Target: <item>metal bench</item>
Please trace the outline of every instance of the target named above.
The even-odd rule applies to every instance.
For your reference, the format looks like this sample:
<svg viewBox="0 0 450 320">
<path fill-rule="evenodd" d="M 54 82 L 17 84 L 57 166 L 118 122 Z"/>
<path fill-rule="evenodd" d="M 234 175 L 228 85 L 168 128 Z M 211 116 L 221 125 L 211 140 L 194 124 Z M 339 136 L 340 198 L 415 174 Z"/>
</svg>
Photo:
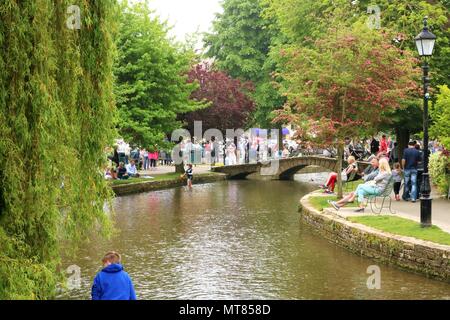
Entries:
<svg viewBox="0 0 450 320">
<path fill-rule="evenodd" d="M 383 192 L 379 195 L 371 195 L 367 196 L 367 200 L 366 207 L 370 205 L 372 213 L 380 214 L 383 209 L 387 208 L 391 214 L 395 214 L 395 213 L 392 209 L 392 200 L 391 195 L 393 191 L 394 181 L 392 175 L 386 187 Z M 382 206 L 378 207 L 377 200 L 378 199 L 380 199 L 381 205 Z"/>
<path fill-rule="evenodd" d="M 353 171 L 350 175 L 349 179 L 343 183 L 343 191 L 346 192 L 350 192 L 354 190 L 361 180 L 355 180 L 355 176 L 359 173 L 357 172 Z"/>
</svg>

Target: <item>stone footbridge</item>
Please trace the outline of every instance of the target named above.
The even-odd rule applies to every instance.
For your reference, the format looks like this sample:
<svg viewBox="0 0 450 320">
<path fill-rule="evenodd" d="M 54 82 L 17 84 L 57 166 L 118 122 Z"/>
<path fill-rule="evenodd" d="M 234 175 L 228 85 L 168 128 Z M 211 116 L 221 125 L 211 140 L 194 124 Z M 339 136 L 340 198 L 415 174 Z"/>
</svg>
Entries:
<svg viewBox="0 0 450 320">
<path fill-rule="evenodd" d="M 245 179 L 248 175 L 256 173 L 262 176 L 268 176 L 275 180 L 291 180 L 298 171 L 309 166 L 316 166 L 324 168 L 324 169 L 336 172 L 337 170 L 337 159 L 318 156 L 304 156 L 302 157 L 296 157 L 279 159 L 262 162 L 238 165 L 215 167 L 211 169 L 213 172 L 224 173 L 231 179 Z M 365 162 L 358 162 L 358 168 L 361 173 L 366 168 L 371 164 Z"/>
</svg>

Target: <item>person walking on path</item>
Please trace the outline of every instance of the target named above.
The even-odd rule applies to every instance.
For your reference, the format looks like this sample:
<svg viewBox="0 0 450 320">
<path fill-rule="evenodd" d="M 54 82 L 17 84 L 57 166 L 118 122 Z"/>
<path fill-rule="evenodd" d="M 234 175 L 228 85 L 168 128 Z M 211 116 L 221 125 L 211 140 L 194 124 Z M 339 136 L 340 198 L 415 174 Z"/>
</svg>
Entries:
<svg viewBox="0 0 450 320">
<path fill-rule="evenodd" d="M 106 254 L 102 260 L 103 269 L 95 276 L 91 292 L 92 300 L 137 300 L 133 284 L 131 279 L 127 272 L 125 272 L 121 262 L 121 256 L 117 252 L 111 251 Z"/>
<path fill-rule="evenodd" d="M 407 201 L 411 200 L 414 204 L 416 202 L 418 195 L 417 177 L 418 171 L 418 164 L 422 159 L 421 152 L 414 148 L 417 142 L 413 141 L 408 143 L 408 147 L 404 151 L 402 161 L 402 166 L 404 173 L 404 185 L 403 200 Z M 411 184 L 411 190 L 409 189 Z"/>
</svg>

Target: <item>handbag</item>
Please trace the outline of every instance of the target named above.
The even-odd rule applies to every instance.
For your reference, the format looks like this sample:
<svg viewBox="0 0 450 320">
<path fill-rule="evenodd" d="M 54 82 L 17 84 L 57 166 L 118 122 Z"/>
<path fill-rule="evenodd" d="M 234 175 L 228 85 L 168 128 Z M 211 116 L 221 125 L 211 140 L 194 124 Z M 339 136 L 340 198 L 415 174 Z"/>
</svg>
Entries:
<svg viewBox="0 0 450 320">
<path fill-rule="evenodd" d="M 347 181 L 347 177 L 346 170 L 345 168 L 341 173 L 341 177 L 342 181 Z"/>
</svg>

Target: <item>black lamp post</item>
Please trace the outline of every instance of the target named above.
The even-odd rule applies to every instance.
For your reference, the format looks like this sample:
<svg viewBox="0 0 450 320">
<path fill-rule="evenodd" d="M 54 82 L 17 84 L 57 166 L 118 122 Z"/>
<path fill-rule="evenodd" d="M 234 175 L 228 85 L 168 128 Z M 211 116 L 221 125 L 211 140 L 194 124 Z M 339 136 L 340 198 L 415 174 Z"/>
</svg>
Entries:
<svg viewBox="0 0 450 320">
<path fill-rule="evenodd" d="M 430 196 L 431 191 L 428 166 L 429 162 L 429 150 L 428 146 L 429 142 L 428 127 L 429 118 L 428 111 L 428 103 L 429 97 L 428 88 L 430 84 L 430 80 L 428 76 L 429 72 L 429 68 L 427 58 L 432 56 L 435 42 L 436 40 L 436 36 L 428 30 L 427 17 L 424 17 L 424 26 L 423 30 L 415 39 L 417 49 L 421 58 L 423 58 L 423 66 L 424 100 L 423 128 L 424 138 L 424 160 L 423 158 L 424 169 L 422 177 L 422 183 L 420 187 L 421 193 L 421 223 L 422 227 L 428 227 L 432 225 L 431 220 L 431 216 L 432 200 Z"/>
</svg>

